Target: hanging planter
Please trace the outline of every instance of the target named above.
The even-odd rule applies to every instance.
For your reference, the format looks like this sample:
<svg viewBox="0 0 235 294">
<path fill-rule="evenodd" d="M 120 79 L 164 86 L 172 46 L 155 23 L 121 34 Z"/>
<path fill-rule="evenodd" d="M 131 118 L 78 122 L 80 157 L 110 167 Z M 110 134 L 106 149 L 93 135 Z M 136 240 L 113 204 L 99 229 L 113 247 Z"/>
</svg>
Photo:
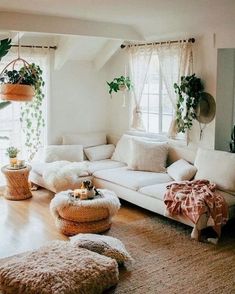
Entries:
<svg viewBox="0 0 235 294">
<path fill-rule="evenodd" d="M 32 100 L 35 94 L 35 89 L 37 85 L 41 78 L 40 74 L 37 68 L 34 64 L 30 64 L 25 60 L 19 57 L 12 61 L 5 67 L 0 75 L 1 90 L 0 91 L 0 97 L 2 100 L 9 101 L 27 102 Z M 22 62 L 23 66 L 18 70 L 15 69 L 15 67 L 18 62 Z M 12 70 L 7 69 L 12 65 Z"/>
<path fill-rule="evenodd" d="M 122 107 L 125 107 L 126 105 L 126 97 L 125 92 L 130 90 L 132 87 L 132 85 L 129 77 L 120 76 L 119 78 L 114 78 L 113 81 L 107 83 L 109 87 L 109 93 L 112 98 L 112 92 L 116 92 L 121 91 L 123 92 L 123 102 Z"/>
</svg>

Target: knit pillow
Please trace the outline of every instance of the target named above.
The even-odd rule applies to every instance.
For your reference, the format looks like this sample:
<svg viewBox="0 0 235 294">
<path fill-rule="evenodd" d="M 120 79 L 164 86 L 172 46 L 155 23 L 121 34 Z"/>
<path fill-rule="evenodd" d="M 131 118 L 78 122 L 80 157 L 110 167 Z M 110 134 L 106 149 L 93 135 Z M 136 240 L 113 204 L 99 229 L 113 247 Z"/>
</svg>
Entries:
<svg viewBox="0 0 235 294">
<path fill-rule="evenodd" d="M 71 243 L 81 248 L 85 248 L 89 250 L 111 258 L 115 259 L 119 265 L 126 263 L 130 263 L 132 262 L 132 258 L 131 257 L 127 251 L 123 243 L 119 240 L 115 238 L 107 236 L 95 234 L 78 234 L 78 235 L 71 237 L 70 238 Z"/>
</svg>

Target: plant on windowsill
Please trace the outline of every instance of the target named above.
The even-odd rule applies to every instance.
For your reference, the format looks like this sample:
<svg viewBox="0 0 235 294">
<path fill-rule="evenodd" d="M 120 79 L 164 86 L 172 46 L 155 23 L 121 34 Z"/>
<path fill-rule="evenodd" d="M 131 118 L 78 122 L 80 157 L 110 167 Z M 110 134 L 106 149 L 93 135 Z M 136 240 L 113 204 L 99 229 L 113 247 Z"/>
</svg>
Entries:
<svg viewBox="0 0 235 294">
<path fill-rule="evenodd" d="M 17 156 L 20 151 L 21 150 L 19 150 L 15 147 L 13 146 L 11 146 L 6 149 L 6 154 L 9 158 L 10 164 L 12 166 L 17 163 Z"/>
<path fill-rule="evenodd" d="M 128 77 L 121 76 L 117 78 L 112 79 L 114 80 L 112 81 L 107 83 L 109 87 L 109 93 L 112 98 L 112 92 L 125 91 L 130 91 L 131 87 L 132 89 L 132 84 L 130 78 Z"/>
<path fill-rule="evenodd" d="M 187 76 L 182 76 L 181 79 L 180 84 L 174 83 L 175 93 L 178 95 L 176 115 L 177 129 L 179 133 L 185 133 L 187 129 L 190 130 L 193 124 L 193 120 L 196 119 L 196 109 L 198 104 L 200 100 L 201 94 L 203 90 L 203 86 L 200 78 L 199 78 L 195 74 Z"/>
</svg>

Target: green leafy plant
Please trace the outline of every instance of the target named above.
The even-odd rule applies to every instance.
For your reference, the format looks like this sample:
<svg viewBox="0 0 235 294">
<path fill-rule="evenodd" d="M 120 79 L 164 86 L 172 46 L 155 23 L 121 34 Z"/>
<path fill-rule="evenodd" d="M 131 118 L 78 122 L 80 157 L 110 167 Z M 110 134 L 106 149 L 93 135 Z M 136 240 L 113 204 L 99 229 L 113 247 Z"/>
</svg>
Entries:
<svg viewBox="0 0 235 294">
<path fill-rule="evenodd" d="M 114 78 L 113 81 L 107 83 L 109 87 L 109 93 L 111 96 L 112 92 L 117 92 L 121 90 L 130 90 L 132 86 L 132 85 L 131 81 L 129 77 L 120 76 L 119 78 Z"/>
<path fill-rule="evenodd" d="M 45 122 L 42 111 L 42 107 L 43 101 L 45 96 L 43 92 L 43 88 L 45 84 L 42 77 L 42 71 L 39 66 L 32 63 L 30 67 L 33 73 L 30 77 L 27 72 L 23 72 L 25 73 L 24 77 L 24 81 L 29 85 L 34 86 L 35 91 L 35 95 L 32 101 L 28 102 L 22 103 L 21 108 L 21 119 L 23 130 L 25 134 L 25 145 L 28 150 L 29 156 L 30 161 L 34 156 L 42 142 L 41 141 L 41 137 L 43 129 L 45 126 Z"/>
<path fill-rule="evenodd" d="M 230 152 L 235 153 L 235 125 L 234 125 L 231 135 L 230 148 Z"/>
<path fill-rule="evenodd" d="M 199 78 L 195 74 L 188 76 L 182 76 L 181 79 L 180 84 L 174 83 L 175 93 L 178 95 L 176 115 L 176 119 L 178 131 L 179 132 L 185 133 L 187 129 L 191 129 L 193 124 L 193 120 L 196 119 L 196 108 L 200 100 L 201 94 L 203 90 L 203 86 L 200 78 Z"/>
<path fill-rule="evenodd" d="M 8 53 L 10 48 L 11 48 L 11 39 L 3 39 L 5 40 L 0 40 L 0 62 L 2 58 L 3 57 Z M 0 102 L 0 109 L 2 109 L 6 107 L 11 103 L 9 102 Z"/>
<path fill-rule="evenodd" d="M 20 150 L 13 146 L 11 146 L 6 149 L 6 154 L 9 158 L 13 158 L 17 157 L 17 155 L 20 151 Z"/>
</svg>

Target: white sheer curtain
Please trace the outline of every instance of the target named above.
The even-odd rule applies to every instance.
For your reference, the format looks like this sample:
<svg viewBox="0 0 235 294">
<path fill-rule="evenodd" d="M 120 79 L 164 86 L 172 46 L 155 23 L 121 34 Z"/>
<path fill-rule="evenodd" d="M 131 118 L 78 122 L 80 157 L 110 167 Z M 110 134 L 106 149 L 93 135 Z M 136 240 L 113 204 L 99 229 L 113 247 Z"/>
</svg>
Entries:
<svg viewBox="0 0 235 294">
<path fill-rule="evenodd" d="M 176 43 L 156 44 L 147 46 L 133 46 L 128 48 L 132 81 L 134 86 L 133 93 L 134 91 L 134 104 L 133 111 L 132 128 L 138 130 L 144 130 L 142 118 L 142 114 L 140 110 L 140 104 L 142 97 L 144 86 L 147 79 L 151 61 L 153 54 L 158 56 L 161 74 L 161 75 L 167 90 L 168 95 L 174 110 L 176 112 L 177 97 L 174 91 L 174 82 L 179 83 L 181 75 L 187 75 L 192 73 L 192 65 L 193 61 L 192 56 L 192 43 L 180 41 Z M 169 137 L 175 138 L 177 132 L 176 117 L 174 113 L 172 122 L 168 133 Z"/>
<path fill-rule="evenodd" d="M 170 43 L 156 45 L 155 48 L 159 59 L 160 69 L 164 83 L 166 87 L 168 95 L 173 107 L 174 111 L 173 119 L 168 132 L 168 136 L 172 138 L 176 136 L 177 132 L 176 113 L 177 96 L 176 96 L 173 85 L 180 82 L 180 77 L 187 75 L 192 74 L 193 59 L 192 50 L 192 42 L 184 42 L 172 43 L 168 42 Z"/>
<path fill-rule="evenodd" d="M 144 88 L 146 81 L 148 73 L 151 58 L 153 50 L 153 46 L 133 46 L 128 48 L 130 64 L 131 78 L 133 85 L 133 92 L 134 102 L 133 115 L 132 119 L 131 128 L 138 130 L 145 130 L 142 118 L 142 114 L 140 109 L 140 105 Z"/>
<path fill-rule="evenodd" d="M 9 106 L 2 110 L 0 110 L 0 136 L 5 136 L 9 138 L 8 140 L 0 140 L 0 166 L 6 164 L 8 160 L 5 154 L 5 151 L 8 146 L 15 146 L 21 150 L 19 157 L 23 159 L 27 159 L 28 157 L 27 151 L 25 147 L 25 142 L 24 133 L 22 129 L 22 125 L 20 121 L 21 106 L 21 102 L 12 102 Z M 45 86 L 43 92 L 45 95 L 42 108 L 43 114 L 46 122 L 47 120 L 47 111 L 48 91 L 49 87 L 50 67 L 50 55 L 49 49 L 20 48 L 20 57 L 25 59 L 30 63 L 34 63 L 40 66 L 43 71 L 43 78 L 45 82 Z M 18 51 L 16 48 L 12 48 L 8 54 L 1 60 L 0 67 L 0 72 L 9 62 L 18 57 Z M 46 142 L 46 127 L 43 131 L 41 140 L 42 144 Z M 19 68 L 23 64 L 19 63 Z M 12 70 L 11 66 L 8 70 Z"/>
</svg>

